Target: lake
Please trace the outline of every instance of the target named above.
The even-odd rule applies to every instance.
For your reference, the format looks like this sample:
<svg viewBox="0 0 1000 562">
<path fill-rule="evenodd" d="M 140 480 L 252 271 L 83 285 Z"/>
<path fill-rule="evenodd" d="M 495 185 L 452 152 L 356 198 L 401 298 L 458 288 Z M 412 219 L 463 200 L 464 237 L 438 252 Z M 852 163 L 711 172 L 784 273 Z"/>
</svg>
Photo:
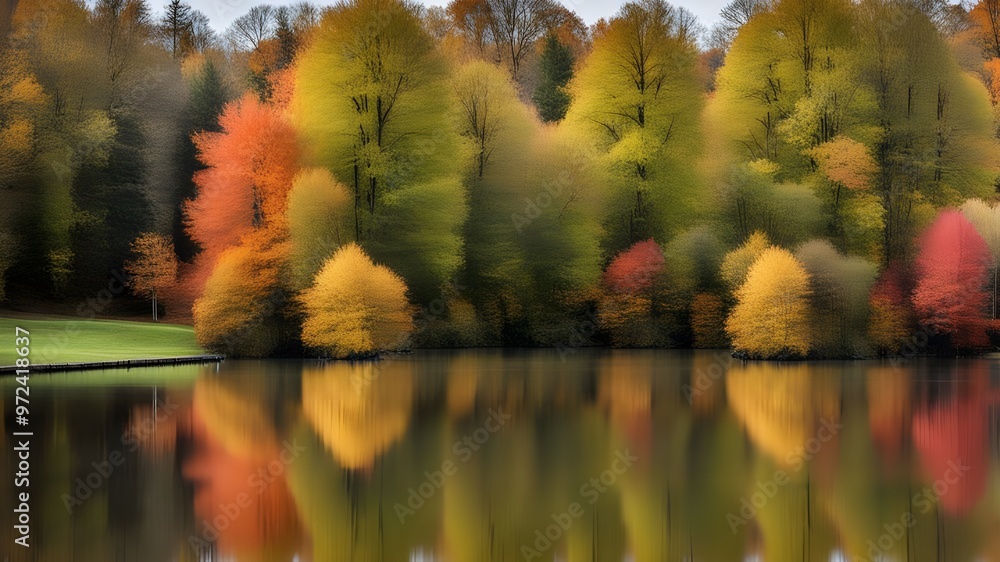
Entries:
<svg viewBox="0 0 1000 562">
<path fill-rule="evenodd" d="M 29 548 L 16 547 L 17 466 L 12 378 L 3 379 L 5 424 L 0 505 L 4 511 L 1 550 L 11 560 L 501 561 L 791 561 L 886 560 L 970 562 L 1000 559 L 1000 358 L 772 364 L 739 362 L 720 352 L 565 350 L 561 351 L 471 351 L 404 354 L 376 363 L 321 363 L 309 361 L 227 361 L 223 364 L 32 376 L 31 380 Z"/>
</svg>

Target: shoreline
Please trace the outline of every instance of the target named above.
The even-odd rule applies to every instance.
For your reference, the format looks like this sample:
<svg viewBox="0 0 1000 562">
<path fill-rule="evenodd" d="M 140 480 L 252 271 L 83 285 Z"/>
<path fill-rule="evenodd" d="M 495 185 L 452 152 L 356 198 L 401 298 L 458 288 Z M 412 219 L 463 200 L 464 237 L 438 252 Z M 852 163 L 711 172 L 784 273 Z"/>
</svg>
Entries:
<svg viewBox="0 0 1000 562">
<path fill-rule="evenodd" d="M 216 363 L 224 361 L 226 356 L 215 354 L 175 357 L 151 359 L 134 359 L 90 362 L 79 362 L 44 364 L 32 364 L 27 368 L 31 374 L 61 372 L 95 370 L 128 369 L 146 367 L 208 363 Z M 14 366 L 0 366 L 0 377 L 16 375 L 18 367 Z"/>
</svg>

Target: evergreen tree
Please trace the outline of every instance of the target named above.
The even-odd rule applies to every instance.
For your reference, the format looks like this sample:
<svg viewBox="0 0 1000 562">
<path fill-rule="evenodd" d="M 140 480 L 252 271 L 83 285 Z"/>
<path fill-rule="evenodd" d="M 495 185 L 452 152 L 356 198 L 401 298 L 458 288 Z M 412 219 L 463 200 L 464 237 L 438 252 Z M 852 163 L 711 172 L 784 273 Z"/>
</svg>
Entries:
<svg viewBox="0 0 1000 562">
<path fill-rule="evenodd" d="M 569 48 L 561 43 L 555 35 L 549 35 L 540 62 L 541 81 L 534 94 L 534 100 L 543 121 L 548 122 L 558 122 L 565 118 L 571 99 L 565 88 L 573 76 L 573 57 Z"/>
<path fill-rule="evenodd" d="M 204 168 L 197 158 L 192 136 L 200 132 L 220 132 L 218 118 L 229 97 L 218 70 L 209 59 L 204 64 L 200 72 L 193 78 L 189 87 L 190 95 L 186 128 L 179 150 L 179 158 L 181 185 L 177 192 L 175 209 L 179 208 L 182 202 L 192 197 L 195 193 L 193 175 Z M 198 251 L 197 245 L 190 239 L 184 227 L 182 212 L 175 212 L 172 231 L 175 248 L 181 261 L 190 261 Z"/>
</svg>

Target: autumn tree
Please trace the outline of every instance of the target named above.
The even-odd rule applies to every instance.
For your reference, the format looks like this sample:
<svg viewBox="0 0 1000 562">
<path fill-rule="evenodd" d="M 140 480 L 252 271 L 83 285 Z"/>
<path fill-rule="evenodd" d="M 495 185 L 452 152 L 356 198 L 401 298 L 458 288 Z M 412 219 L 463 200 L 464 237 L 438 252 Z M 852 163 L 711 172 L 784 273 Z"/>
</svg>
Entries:
<svg viewBox="0 0 1000 562">
<path fill-rule="evenodd" d="M 144 67 L 142 55 L 145 47 L 153 32 L 153 22 L 148 6 L 144 0 L 97 0 L 94 10 L 94 17 L 99 31 L 104 63 L 105 79 L 109 86 L 110 108 L 114 108 L 131 102 L 130 95 L 148 70 Z"/>
<path fill-rule="evenodd" d="M 726 254 L 720 266 L 720 276 L 727 287 L 734 294 L 745 282 L 750 270 L 759 257 L 772 245 L 766 235 L 758 231 L 753 233 L 742 245 Z"/>
<path fill-rule="evenodd" d="M 349 214 L 351 200 L 347 188 L 336 180 L 324 167 L 301 171 L 295 178 L 288 202 L 288 219 L 292 251 L 291 258 L 292 287 L 300 291 L 311 285 L 316 274 L 334 251 L 351 240 Z"/>
<path fill-rule="evenodd" d="M 490 24 L 489 6 L 485 0 L 453 0 L 448 4 L 447 13 L 465 41 L 472 45 L 481 57 L 485 58 L 487 49 L 493 40 Z"/>
<path fill-rule="evenodd" d="M 568 110 L 571 99 L 565 88 L 572 78 L 574 61 L 571 51 L 553 35 L 547 37 L 540 61 L 541 81 L 534 92 L 533 99 L 538 109 L 540 117 L 546 122 L 558 122 L 564 118 Z"/>
<path fill-rule="evenodd" d="M 698 124 L 701 97 L 695 62 L 697 50 L 692 15 L 661 0 L 645 0 L 624 5 L 605 31 L 596 36 L 592 53 L 581 66 L 572 88 L 574 100 L 568 119 L 598 145 L 603 153 L 602 164 L 609 174 L 609 248 L 614 251 L 650 237 L 661 236 L 682 217 L 696 180 L 689 162 L 697 152 Z"/>
<path fill-rule="evenodd" d="M 467 213 L 461 173 L 468 162 L 460 139 L 449 117 L 447 67 L 411 6 L 398 0 L 350 0 L 336 5 L 324 19 L 312 43 L 298 61 L 293 109 L 311 164 L 327 166 L 338 180 L 352 189 L 352 238 L 404 277 L 417 296 L 434 294 L 434 288 L 454 274 L 461 262 L 460 228 Z"/>
<path fill-rule="evenodd" d="M 989 342 L 987 331 L 990 325 L 988 311 L 990 299 L 986 289 L 989 283 L 990 249 L 971 223 L 959 211 L 943 211 L 921 238 L 920 249 L 916 264 L 916 284 L 913 294 L 913 302 L 919 321 L 937 334 L 950 337 L 950 346 L 959 349 L 985 347 Z"/>
<path fill-rule="evenodd" d="M 497 53 L 497 60 L 507 65 L 513 80 L 519 83 L 523 63 L 527 55 L 531 53 L 537 40 L 543 37 L 546 33 L 560 24 L 563 13 L 556 2 L 552 0 L 483 0 L 487 7 L 486 12 L 487 20 Z"/>
<path fill-rule="evenodd" d="M 811 349 L 813 336 L 810 321 L 809 297 L 810 293 L 809 276 L 802 264 L 789 251 L 778 248 L 769 248 L 762 253 L 751 268 L 743 285 L 737 292 L 738 301 L 726 323 L 726 328 L 736 349 L 754 357 L 769 358 L 788 356 L 806 356 Z"/>
<path fill-rule="evenodd" d="M 178 263 L 174 250 L 172 241 L 166 235 L 151 233 L 144 233 L 132 242 L 133 260 L 126 262 L 125 268 L 130 277 L 128 285 L 135 295 L 152 300 L 153 318 L 154 322 L 158 321 L 157 297 L 170 290 L 177 281 Z"/>
<path fill-rule="evenodd" d="M 634 244 L 630 249 L 619 254 L 607 267 L 603 276 L 603 283 L 606 293 L 599 304 L 598 317 L 600 325 L 610 332 L 614 345 L 624 347 L 647 347 L 665 343 L 663 332 L 656 325 L 654 319 L 654 302 L 656 290 L 662 282 L 666 264 L 663 251 L 655 241 L 651 239 Z"/>
<path fill-rule="evenodd" d="M 274 107 L 259 103 L 254 97 L 245 96 L 227 105 L 219 120 L 220 132 L 203 131 L 194 137 L 200 160 L 207 168 L 196 174 L 197 196 L 186 204 L 187 226 L 192 238 L 208 256 L 218 255 L 221 251 L 238 243 L 241 237 L 258 228 L 267 228 L 279 236 L 286 227 L 288 193 L 297 170 L 298 149 L 295 132 L 282 113 Z"/>
<path fill-rule="evenodd" d="M 193 306 L 194 328 L 198 343 L 205 349 L 238 357 L 266 357 L 283 345 L 283 309 L 285 298 L 282 292 L 281 271 L 288 252 L 286 245 L 258 232 L 247 235 L 240 244 L 224 250 L 206 283 L 202 294 Z"/>
<path fill-rule="evenodd" d="M 472 61 L 458 68 L 453 79 L 453 105 L 463 138 L 473 151 L 474 164 L 467 172 L 469 215 L 464 227 L 465 258 L 460 277 L 463 289 L 449 308 L 449 314 L 457 314 L 463 298 L 475 306 L 475 313 L 484 324 L 483 343 L 523 345 L 544 340 L 555 343 L 567 337 L 559 333 L 576 321 L 570 317 L 575 306 L 561 302 L 570 294 L 578 294 L 597 283 L 600 267 L 597 181 L 591 171 L 589 153 L 561 130 L 542 127 L 526 105 L 518 100 L 516 88 L 506 71 L 483 61 Z"/>
<path fill-rule="evenodd" d="M 385 266 L 374 264 L 358 246 L 352 243 L 342 247 L 330 258 L 316 277 L 315 284 L 301 295 L 300 299 L 306 315 L 301 338 L 306 345 L 338 358 L 360 357 L 405 348 L 413 328 L 412 311 L 406 297 L 406 286 L 402 279 Z"/>
<path fill-rule="evenodd" d="M 895 261 L 882 272 L 872 289 L 870 299 L 871 316 L 868 331 L 869 340 L 878 352 L 884 354 L 898 353 L 903 347 L 912 333 L 914 325 L 914 313 L 911 299 L 912 289 L 912 277 L 903 264 Z"/>
</svg>

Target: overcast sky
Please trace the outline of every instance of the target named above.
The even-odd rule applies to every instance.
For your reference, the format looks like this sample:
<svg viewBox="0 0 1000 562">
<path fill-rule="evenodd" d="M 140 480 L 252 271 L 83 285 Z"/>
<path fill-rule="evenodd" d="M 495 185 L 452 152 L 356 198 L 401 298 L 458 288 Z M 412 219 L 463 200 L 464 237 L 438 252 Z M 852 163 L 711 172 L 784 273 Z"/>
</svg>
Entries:
<svg viewBox="0 0 1000 562">
<path fill-rule="evenodd" d="M 214 28 L 220 32 L 226 29 L 233 20 L 244 13 L 254 5 L 265 3 L 276 5 L 293 4 L 300 0 L 187 0 L 193 7 L 205 13 L 211 21 Z M 580 15 L 589 25 L 602 18 L 613 16 L 627 0 L 558 0 Z M 695 13 L 706 27 L 710 27 L 718 18 L 718 13 L 729 0 L 672 0 L 672 4 L 685 7 Z M 157 12 L 161 12 L 169 0 L 150 0 L 151 7 Z M 448 4 L 450 0 L 422 0 L 425 4 L 443 6 Z M 334 4 L 334 0 L 311 0 L 318 5 Z"/>
</svg>

